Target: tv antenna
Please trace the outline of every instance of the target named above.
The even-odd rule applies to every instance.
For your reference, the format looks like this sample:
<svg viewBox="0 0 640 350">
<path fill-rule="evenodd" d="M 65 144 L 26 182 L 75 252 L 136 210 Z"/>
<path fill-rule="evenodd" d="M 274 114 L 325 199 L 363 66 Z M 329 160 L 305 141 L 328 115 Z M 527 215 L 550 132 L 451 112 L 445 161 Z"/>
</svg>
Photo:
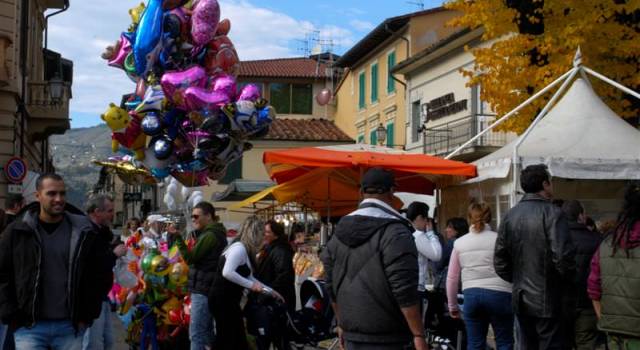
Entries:
<svg viewBox="0 0 640 350">
<path fill-rule="evenodd" d="M 406 3 L 420 7 L 420 10 L 424 10 L 425 5 L 424 2 L 425 1 L 405 1 Z"/>
</svg>

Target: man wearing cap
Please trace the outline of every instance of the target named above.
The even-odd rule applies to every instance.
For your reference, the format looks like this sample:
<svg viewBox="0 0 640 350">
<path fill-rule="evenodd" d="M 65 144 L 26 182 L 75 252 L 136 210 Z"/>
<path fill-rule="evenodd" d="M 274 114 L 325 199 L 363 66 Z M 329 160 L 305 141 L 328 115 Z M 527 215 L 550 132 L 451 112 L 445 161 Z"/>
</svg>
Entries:
<svg viewBox="0 0 640 350">
<path fill-rule="evenodd" d="M 363 199 L 357 210 L 340 220 L 332 237 L 322 255 L 326 273 L 326 282 L 337 318 L 341 344 L 347 349 L 403 349 L 411 345 L 420 350 L 428 348 L 424 336 L 424 329 L 419 310 L 418 281 L 418 262 L 416 246 L 413 240 L 411 224 L 392 207 L 395 180 L 392 172 L 379 168 L 373 168 L 366 172 L 361 181 L 361 192 Z"/>
</svg>

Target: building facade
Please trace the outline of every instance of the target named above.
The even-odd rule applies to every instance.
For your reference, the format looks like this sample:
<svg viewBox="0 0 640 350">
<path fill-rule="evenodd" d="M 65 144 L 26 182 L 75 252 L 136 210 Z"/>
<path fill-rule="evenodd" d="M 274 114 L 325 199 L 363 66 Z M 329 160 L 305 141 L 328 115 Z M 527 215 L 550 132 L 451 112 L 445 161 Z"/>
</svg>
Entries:
<svg viewBox="0 0 640 350">
<path fill-rule="evenodd" d="M 380 24 L 338 60 L 335 65 L 343 70 L 342 77 L 335 91 L 337 106 L 335 124 L 360 143 L 378 144 L 376 129 L 381 125 L 385 128 L 387 133 L 385 144 L 391 147 L 401 147 L 405 144 L 406 102 L 406 82 L 392 74 L 394 66 L 451 34 L 456 29 L 445 25 L 448 21 L 457 16 L 457 12 L 441 8 L 432 9 L 387 19 Z"/>
<path fill-rule="evenodd" d="M 254 147 L 243 154 L 242 158 L 230 164 L 224 177 L 206 187 L 200 188 L 204 193 L 205 200 L 215 200 L 215 206 L 221 221 L 233 228 L 240 223 L 249 215 L 253 213 L 251 209 L 234 211 L 227 210 L 228 206 L 273 184 L 270 179 L 262 162 L 264 151 L 351 143 L 355 141 L 334 124 L 335 104 L 331 102 L 325 105 L 320 105 L 315 96 L 324 89 L 332 89 L 333 78 L 327 62 L 310 58 L 293 58 L 241 62 L 240 69 L 237 78 L 239 86 L 250 83 L 254 83 L 261 87 L 263 96 L 276 110 L 277 115 L 266 137 L 250 141 Z"/>
<path fill-rule="evenodd" d="M 473 70 L 474 57 L 469 48 L 488 45 L 492 42 L 481 42 L 483 28 L 473 30 L 465 29 L 459 30 L 397 65 L 393 72 L 405 77 L 407 84 L 407 89 L 405 113 L 408 117 L 405 131 L 406 137 L 405 150 L 444 157 L 484 130 L 496 120 L 496 116 L 489 105 L 480 98 L 481 85 L 468 86 L 469 78 L 462 75 L 462 70 Z M 496 131 L 490 131 L 452 158 L 469 162 L 482 157 L 500 148 L 513 138 L 515 134 Z"/>
<path fill-rule="evenodd" d="M 53 16 L 61 13 L 69 7 L 69 0 L 2 0 L 0 4 L 0 165 L 4 167 L 7 161 L 13 157 L 20 157 L 25 161 L 29 170 L 35 173 L 52 171 L 53 167 L 49 151 L 48 136 L 63 133 L 70 127 L 69 112 L 69 103 L 73 72 L 73 63 L 46 47 L 46 22 Z M 9 186 L 3 173 L 0 177 L 0 205 L 3 205 Z M 45 17 L 46 10 L 58 10 Z"/>
</svg>

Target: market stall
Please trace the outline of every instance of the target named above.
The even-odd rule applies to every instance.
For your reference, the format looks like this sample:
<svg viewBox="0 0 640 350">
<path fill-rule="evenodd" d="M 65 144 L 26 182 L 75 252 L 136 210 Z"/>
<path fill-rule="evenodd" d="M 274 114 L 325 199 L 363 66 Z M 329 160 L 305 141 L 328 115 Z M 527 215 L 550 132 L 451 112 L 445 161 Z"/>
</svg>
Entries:
<svg viewBox="0 0 640 350">
<path fill-rule="evenodd" d="M 555 197 L 562 199 L 578 199 L 584 204 L 588 214 L 597 219 L 613 218 L 619 207 L 619 201 L 625 181 L 640 178 L 640 132 L 613 112 L 594 91 L 584 71 L 610 83 L 615 83 L 582 66 L 578 63 L 549 104 L 532 125 L 523 135 L 497 151 L 474 162 L 478 170 L 478 177 L 466 181 L 458 185 L 445 188 L 442 192 L 440 218 L 444 219 L 464 214 L 471 198 L 481 199 L 493 207 L 495 224 L 521 197 L 518 175 L 520 170 L 529 165 L 542 163 L 548 166 L 549 171 L 553 178 Z M 625 89 L 627 93 L 640 97 L 638 93 Z M 554 104 L 555 98 L 560 99 Z"/>
</svg>

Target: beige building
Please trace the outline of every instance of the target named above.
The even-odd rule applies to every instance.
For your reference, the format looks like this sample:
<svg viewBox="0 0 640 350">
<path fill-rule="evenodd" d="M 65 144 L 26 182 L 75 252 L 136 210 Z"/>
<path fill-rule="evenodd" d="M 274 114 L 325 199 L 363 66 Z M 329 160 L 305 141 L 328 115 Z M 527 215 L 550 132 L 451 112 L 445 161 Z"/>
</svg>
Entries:
<svg viewBox="0 0 640 350">
<path fill-rule="evenodd" d="M 465 29 L 459 30 L 397 65 L 393 70 L 394 74 L 403 75 L 407 83 L 406 107 L 405 112 L 408 116 L 405 130 L 406 136 L 405 150 L 444 157 L 486 128 L 497 119 L 489 105 L 480 98 L 481 86 L 468 86 L 469 79 L 462 74 L 461 70 L 473 70 L 474 56 L 467 48 L 491 45 L 491 42 L 481 42 L 483 28 L 473 30 Z M 514 135 L 510 133 L 491 131 L 457 154 L 453 159 L 469 162 L 484 156 L 505 145 Z"/>
<path fill-rule="evenodd" d="M 440 7 L 406 15 L 390 18 L 382 22 L 336 62 L 336 66 L 343 69 L 342 78 L 335 91 L 337 103 L 335 124 L 360 143 L 378 144 L 376 129 L 381 125 L 385 128 L 387 134 L 385 144 L 388 146 L 401 147 L 405 144 L 406 104 L 406 81 L 393 76 L 392 71 L 394 66 L 453 33 L 457 29 L 445 25 L 448 21 L 457 16 L 457 12 Z"/>
<path fill-rule="evenodd" d="M 30 171 L 39 173 L 54 170 L 49 153 L 49 135 L 64 133 L 69 127 L 69 103 L 73 71 L 72 61 L 62 58 L 60 54 L 43 47 L 43 36 L 46 37 L 46 21 L 54 14 L 44 17 L 45 11 L 60 9 L 56 14 L 67 9 L 69 5 L 68 0 L 1 0 L 0 5 L 0 166 L 4 167 L 8 159 L 15 156 L 24 159 Z M 4 206 L 4 199 L 9 188 L 8 182 L 3 173 L 0 177 L 0 206 Z M 36 178 L 32 172 L 28 178 Z"/>
<path fill-rule="evenodd" d="M 353 140 L 336 126 L 333 121 L 335 106 L 330 104 L 323 106 L 318 104 L 315 97 L 322 89 L 331 88 L 332 78 L 326 64 L 311 58 L 292 58 L 254 61 L 243 61 L 238 76 L 239 85 L 254 83 L 262 88 L 263 95 L 277 111 L 277 117 L 271 126 L 268 134 L 263 138 L 251 141 L 253 148 L 245 153 L 241 159 L 229 165 L 224 178 L 201 189 L 204 193 L 204 199 L 213 201 L 221 220 L 231 228 L 240 223 L 254 210 L 226 211 L 228 206 L 272 184 L 262 162 L 264 151 L 352 143 Z"/>
</svg>

